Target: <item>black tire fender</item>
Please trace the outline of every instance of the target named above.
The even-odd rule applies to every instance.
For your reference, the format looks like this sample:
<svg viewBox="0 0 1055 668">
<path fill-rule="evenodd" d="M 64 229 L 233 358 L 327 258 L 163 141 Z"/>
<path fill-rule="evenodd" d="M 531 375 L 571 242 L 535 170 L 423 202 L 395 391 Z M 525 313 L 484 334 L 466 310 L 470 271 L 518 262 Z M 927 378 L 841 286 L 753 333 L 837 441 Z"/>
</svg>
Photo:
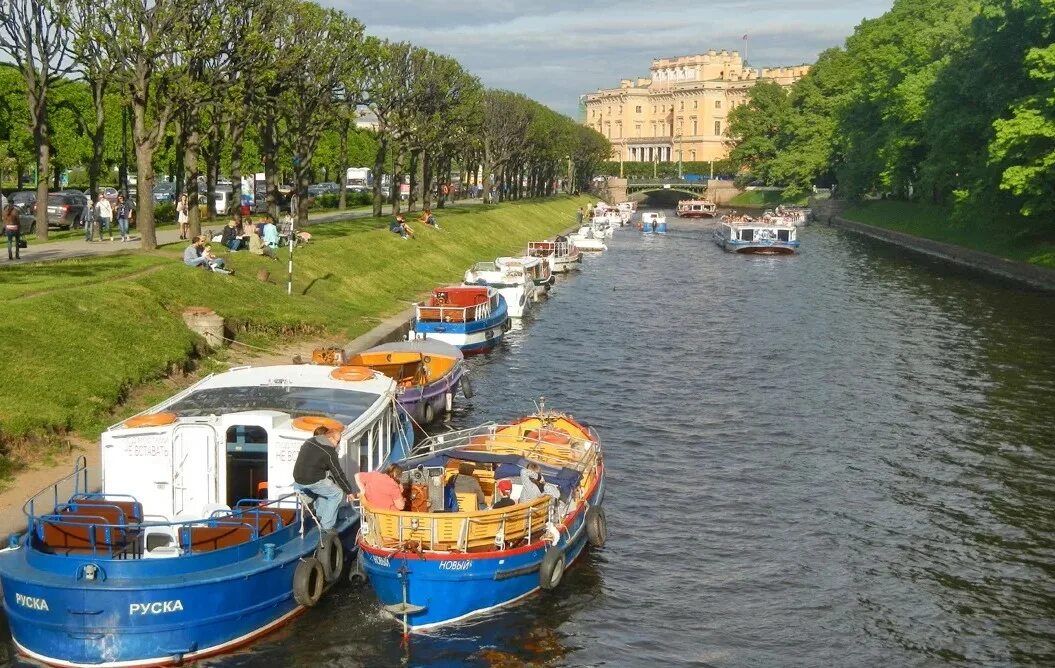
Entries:
<svg viewBox="0 0 1055 668">
<path fill-rule="evenodd" d="M 474 389 L 468 373 L 466 373 L 461 377 L 460 384 L 463 396 L 467 399 L 471 399 L 474 395 Z"/>
<path fill-rule="evenodd" d="M 337 534 L 325 533 L 322 544 L 316 552 L 316 556 L 322 567 L 326 583 L 331 584 L 337 580 L 343 572 L 344 562 L 344 547 Z"/>
<path fill-rule="evenodd" d="M 606 517 L 603 508 L 596 506 L 592 506 L 587 511 L 584 520 L 588 540 L 591 545 L 595 547 L 603 547 L 606 541 L 607 535 L 607 528 Z"/>
<path fill-rule="evenodd" d="M 315 557 L 308 557 L 298 561 L 293 580 L 293 591 L 295 600 L 301 605 L 308 607 L 313 607 L 321 597 L 325 587 L 325 576 L 322 564 Z"/>
<path fill-rule="evenodd" d="M 541 562 L 539 571 L 540 587 L 545 590 L 553 590 L 559 585 L 563 577 L 565 566 L 565 559 L 563 551 L 557 547 L 551 546 L 547 550 Z"/>
<path fill-rule="evenodd" d="M 367 576 L 360 559 L 356 559 L 349 565 L 348 582 L 354 586 L 361 586 L 367 583 Z"/>
<path fill-rule="evenodd" d="M 423 425 L 429 424 L 435 420 L 435 410 L 429 401 L 423 401 L 419 416 L 420 424 Z"/>
</svg>

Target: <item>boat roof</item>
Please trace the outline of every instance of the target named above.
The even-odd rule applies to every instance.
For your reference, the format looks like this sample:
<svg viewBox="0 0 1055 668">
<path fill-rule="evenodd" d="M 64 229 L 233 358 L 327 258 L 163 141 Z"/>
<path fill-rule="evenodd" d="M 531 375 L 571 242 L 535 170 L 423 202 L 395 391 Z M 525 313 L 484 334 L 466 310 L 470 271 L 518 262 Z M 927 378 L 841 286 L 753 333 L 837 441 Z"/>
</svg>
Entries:
<svg viewBox="0 0 1055 668">
<path fill-rule="evenodd" d="M 457 347 L 435 339 L 418 339 L 411 341 L 401 341 L 382 344 L 368 349 L 363 353 L 378 352 L 409 352 L 450 357 L 458 359 L 463 359 L 463 353 Z"/>
<path fill-rule="evenodd" d="M 537 257 L 525 256 L 515 257 L 503 256 L 496 259 L 495 263 L 498 265 L 522 265 L 525 267 L 531 267 L 542 263 L 542 259 Z"/>
<path fill-rule="evenodd" d="M 346 425 L 351 424 L 376 403 L 395 394 L 395 381 L 377 372 L 368 380 L 338 380 L 331 377 L 334 366 L 304 364 L 255 367 L 240 367 L 208 377 L 145 412 L 152 413 L 163 411 L 174 413 L 179 417 L 195 417 L 255 411 L 277 411 L 291 416 L 322 415 L 334 418 Z"/>
</svg>

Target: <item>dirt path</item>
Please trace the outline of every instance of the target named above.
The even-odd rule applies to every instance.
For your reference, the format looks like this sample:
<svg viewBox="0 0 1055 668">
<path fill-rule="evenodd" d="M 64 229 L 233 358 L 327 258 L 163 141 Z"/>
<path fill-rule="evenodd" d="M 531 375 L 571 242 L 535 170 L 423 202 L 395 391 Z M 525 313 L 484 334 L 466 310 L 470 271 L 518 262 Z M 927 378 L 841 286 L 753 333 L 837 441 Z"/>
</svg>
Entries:
<svg viewBox="0 0 1055 668">
<path fill-rule="evenodd" d="M 76 437 L 71 437 L 72 448 L 68 453 L 51 458 L 49 462 L 41 462 L 18 474 L 15 478 L 12 485 L 0 493 L 0 537 L 4 537 L 5 546 L 8 533 L 25 531 L 26 521 L 22 509 L 29 497 L 46 488 L 62 477 L 71 474 L 79 457 L 84 456 L 88 464 L 90 489 L 97 489 L 101 483 L 99 479 L 101 454 L 98 444 Z"/>
</svg>

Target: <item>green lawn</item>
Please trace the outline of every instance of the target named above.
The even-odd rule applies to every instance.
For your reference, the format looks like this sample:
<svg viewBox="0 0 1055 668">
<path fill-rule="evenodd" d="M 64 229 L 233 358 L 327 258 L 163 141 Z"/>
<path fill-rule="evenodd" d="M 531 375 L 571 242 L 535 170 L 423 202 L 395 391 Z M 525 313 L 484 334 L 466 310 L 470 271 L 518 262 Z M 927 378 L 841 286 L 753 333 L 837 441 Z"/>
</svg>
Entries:
<svg viewBox="0 0 1055 668">
<path fill-rule="evenodd" d="M 797 205 L 805 205 L 808 198 L 804 196 L 796 199 L 789 199 L 782 196 L 780 191 L 770 191 L 752 190 L 743 192 L 731 199 L 726 206 L 734 207 L 757 208 L 771 208 L 780 204 Z"/>
<path fill-rule="evenodd" d="M 859 203 L 846 210 L 842 215 L 848 219 L 941 242 L 952 244 L 1013 260 L 1041 266 L 1055 268 L 1055 244 L 1050 235 L 1037 232 L 1017 221 L 982 218 L 963 224 L 954 222 L 949 207 L 890 200 L 879 200 Z"/>
<path fill-rule="evenodd" d="M 200 305 L 215 308 L 242 341 L 273 347 L 292 336 L 323 333 L 351 340 L 439 283 L 460 281 L 464 270 L 474 262 L 517 251 L 529 241 L 551 236 L 573 223 L 575 211 L 589 198 L 564 198 L 436 211 L 440 231 L 412 222 L 418 237 L 407 241 L 387 231 L 387 218 L 359 219 L 310 227 L 314 242 L 295 252 L 294 295 L 286 296 L 286 250 L 281 251 L 279 262 L 235 252 L 228 257 L 236 275 L 225 276 L 182 266 L 182 244 L 172 244 L 152 252 L 0 268 L 0 415 L 0 471 L 19 468 L 9 455 L 26 458 L 44 451 L 48 436 L 73 431 L 93 438 L 132 389 L 165 376 L 171 367 L 184 365 L 200 342 L 184 325 L 179 314 L 185 306 Z M 263 283 L 255 278 L 260 267 L 272 271 L 271 283 Z"/>
</svg>

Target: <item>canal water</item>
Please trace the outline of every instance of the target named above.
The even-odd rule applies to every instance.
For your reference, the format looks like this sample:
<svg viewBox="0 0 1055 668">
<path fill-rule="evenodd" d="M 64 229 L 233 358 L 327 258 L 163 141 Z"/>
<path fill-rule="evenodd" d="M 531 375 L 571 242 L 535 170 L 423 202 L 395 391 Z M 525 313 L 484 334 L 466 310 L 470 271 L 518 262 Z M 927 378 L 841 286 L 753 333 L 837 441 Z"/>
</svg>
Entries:
<svg viewBox="0 0 1055 668">
<path fill-rule="evenodd" d="M 586 258 L 582 272 L 559 278 L 551 296 L 492 354 L 471 360 L 476 397 L 457 408 L 451 427 L 506 420 L 531 412 L 538 398 L 595 426 L 603 440 L 608 468 L 609 545 L 578 560 L 558 589 L 475 623 L 415 638 L 404 649 L 396 624 L 382 617 L 370 592 L 344 586 L 282 632 L 233 655 L 205 662 L 211 666 L 881 666 L 1055 664 L 1055 297 L 936 263 L 848 233 L 814 225 L 801 233 L 802 253 L 788 258 L 727 255 L 709 241 L 711 224 L 672 219 L 667 237 L 645 237 L 628 227 L 617 231 L 607 253 Z"/>
</svg>

